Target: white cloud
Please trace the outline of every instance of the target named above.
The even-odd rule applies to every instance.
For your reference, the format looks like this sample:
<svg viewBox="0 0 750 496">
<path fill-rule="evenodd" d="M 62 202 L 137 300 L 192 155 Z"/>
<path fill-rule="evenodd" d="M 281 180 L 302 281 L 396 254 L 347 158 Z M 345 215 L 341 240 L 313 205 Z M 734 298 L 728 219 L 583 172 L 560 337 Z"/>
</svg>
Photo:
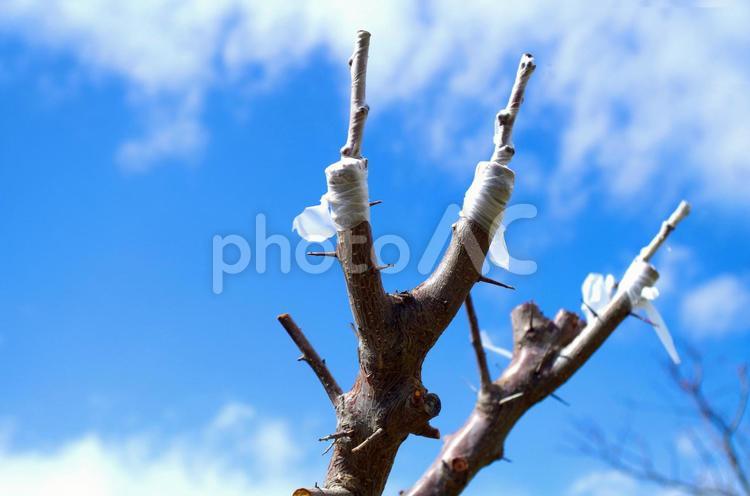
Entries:
<svg viewBox="0 0 750 496">
<path fill-rule="evenodd" d="M 681 316 L 684 327 L 698 337 L 717 337 L 747 329 L 747 323 L 750 318 L 750 291 L 744 281 L 738 277 L 730 274 L 722 274 L 698 286 L 686 294 L 681 305 Z"/>
<path fill-rule="evenodd" d="M 299 463 L 301 455 L 298 444 L 292 437 L 288 425 L 279 420 L 259 420 L 249 424 L 252 409 L 246 405 L 234 403 L 226 406 L 207 428 L 245 425 L 242 430 L 220 442 L 203 432 L 180 436 L 165 441 L 152 435 L 138 435 L 118 441 L 108 441 L 98 434 L 88 434 L 72 440 L 51 451 L 16 451 L 0 447 L 0 494 L 18 496 L 173 496 L 264 496 L 291 493 L 300 484 L 314 479 L 322 467 L 306 468 Z"/>
<path fill-rule="evenodd" d="M 575 481 L 567 493 L 572 496 L 620 496 L 637 495 L 638 484 L 631 479 L 615 471 L 604 471 L 602 472 L 593 472 L 582 477 Z"/>
<path fill-rule="evenodd" d="M 592 472 L 581 477 L 572 483 L 567 492 L 568 496 L 640 496 L 644 494 L 650 494 L 656 496 L 668 496 L 672 495 L 676 496 L 680 493 L 656 489 L 652 486 L 647 486 L 628 477 L 614 470 L 606 470 Z"/>
<path fill-rule="evenodd" d="M 244 427 L 247 422 L 254 417 L 255 411 L 251 406 L 240 402 L 230 402 L 223 406 L 210 425 L 210 431 L 220 433 L 235 430 Z"/>
<path fill-rule="evenodd" d="M 678 287 L 687 285 L 689 278 L 695 275 L 699 267 L 699 265 L 693 252 L 689 247 L 677 244 L 668 241 L 657 254 L 655 265 L 658 269 L 659 275 L 657 285 L 663 295 L 668 297 L 679 292 L 675 291 Z"/>
<path fill-rule="evenodd" d="M 32 43 L 73 55 L 85 69 L 124 79 L 145 106 L 157 106 L 167 97 L 177 124 L 168 118 L 149 120 L 147 136 L 124 146 L 119 155 L 131 168 L 143 168 L 165 156 L 191 156 L 206 139 L 200 123 L 201 101 L 209 88 L 234 82 L 268 83 L 322 54 L 341 71 L 342 89 L 347 85 L 343 62 L 349 54 L 354 30 L 363 26 L 373 32 L 368 88 L 374 114 L 388 105 L 402 106 L 408 126 L 419 127 L 429 153 L 453 165 L 455 156 L 470 156 L 468 167 L 490 149 L 491 116 L 504 99 L 520 52 L 531 49 L 538 54 L 539 73 L 530 87 L 529 104 L 518 126 L 558 124 L 559 163 L 550 183 L 558 211 L 583 206 L 582 199 L 598 188 L 619 205 L 637 204 L 645 189 L 671 201 L 682 191 L 723 206 L 749 203 L 740 185 L 750 181 L 749 97 L 743 89 L 750 84 L 750 66 L 744 56 L 750 44 L 745 27 L 750 23 L 750 7 L 744 2 L 719 2 L 717 8 L 703 8 L 703 4 L 592 2 L 457 2 L 359 2 L 328 0 L 287 3 L 240 0 L 199 1 L 139 0 L 114 4 L 105 0 L 7 0 L 0 5 L 0 30 L 16 33 Z"/>
</svg>

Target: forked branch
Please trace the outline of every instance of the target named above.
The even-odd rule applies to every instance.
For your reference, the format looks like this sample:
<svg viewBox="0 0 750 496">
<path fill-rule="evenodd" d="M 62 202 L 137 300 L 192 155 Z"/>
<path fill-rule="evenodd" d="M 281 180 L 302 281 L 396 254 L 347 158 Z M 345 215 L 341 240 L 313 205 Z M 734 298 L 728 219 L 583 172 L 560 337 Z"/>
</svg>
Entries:
<svg viewBox="0 0 750 496">
<path fill-rule="evenodd" d="M 478 163 L 472 186 L 467 190 L 461 217 L 454 225 L 451 241 L 440 263 L 428 279 L 411 291 L 385 294 L 379 265 L 374 257 L 367 182 L 368 165 L 361 152 L 364 127 L 368 112 L 365 91 L 370 34 L 359 30 L 350 64 L 351 83 L 350 118 L 346 144 L 341 148 L 341 160 L 326 169 L 331 214 L 339 234 L 335 255 L 342 267 L 358 340 L 359 371 L 351 390 L 343 394 L 323 362 L 288 315 L 278 318 L 319 378 L 336 409 L 336 433 L 347 433 L 336 437 L 324 487 L 298 490 L 299 495 L 315 494 L 373 496 L 381 494 L 401 443 L 411 434 L 435 438 L 440 434 L 429 422 L 440 412 L 440 399 L 422 384 L 422 366 L 427 355 L 465 301 L 469 315 L 473 344 L 483 385 L 474 411 L 464 427 L 449 439 L 435 462 L 409 495 L 457 495 L 478 470 L 502 456 L 505 436 L 522 414 L 564 382 L 593 352 L 631 311 L 631 300 L 622 294 L 582 333 L 583 322 L 572 312 L 561 312 L 553 322 L 545 318 L 534 304 L 523 304 L 513 312 L 514 351 L 511 365 L 497 381 L 491 381 L 469 292 L 478 281 L 508 287 L 482 275 L 481 270 L 493 236 L 513 190 L 514 173 L 508 166 L 513 155 L 512 132 L 529 79 L 536 65 L 529 53 L 522 56 L 507 106 L 497 115 L 494 140 L 495 148 L 490 161 Z M 352 209 L 358 213 L 350 222 L 336 222 Z M 311 255 L 332 256 L 330 252 L 318 252 Z"/>
<path fill-rule="evenodd" d="M 524 303 L 512 311 L 512 323 L 514 344 L 512 361 L 499 378 L 478 396 L 475 408 L 462 428 L 448 437 L 439 455 L 431 466 L 406 494 L 412 496 L 459 495 L 480 469 L 504 457 L 504 440 L 522 415 L 537 403 L 550 395 L 584 364 L 631 312 L 633 304 L 627 291 L 622 291 L 594 320 L 586 325 L 575 313 L 561 310 L 553 321 L 546 318 L 534 303 Z M 673 230 L 680 219 L 676 219 L 667 235 Z"/>
</svg>

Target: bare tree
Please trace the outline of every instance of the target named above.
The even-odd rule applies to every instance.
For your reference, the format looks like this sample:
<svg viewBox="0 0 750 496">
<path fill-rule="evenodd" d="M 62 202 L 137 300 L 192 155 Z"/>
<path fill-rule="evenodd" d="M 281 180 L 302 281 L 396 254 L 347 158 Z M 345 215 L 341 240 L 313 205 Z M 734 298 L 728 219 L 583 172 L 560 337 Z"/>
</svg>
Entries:
<svg viewBox="0 0 750 496">
<path fill-rule="evenodd" d="M 670 364 L 668 368 L 669 377 L 680 397 L 677 407 L 686 404 L 687 411 L 680 408 L 674 411 L 691 424 L 683 433 L 687 448 L 697 458 L 696 462 L 688 463 L 677 453 L 670 449 L 671 466 L 669 470 L 657 463 L 649 443 L 631 429 L 627 429 L 619 436 L 608 435 L 594 421 L 579 426 L 575 448 L 579 453 L 601 461 L 611 468 L 632 478 L 691 495 L 750 496 L 750 484 L 747 465 L 750 461 L 746 434 L 741 430 L 750 395 L 750 387 L 746 363 L 738 368 L 738 385 L 737 406 L 729 416 L 706 391 L 704 380 L 704 361 L 699 353 L 691 349 L 689 354 L 692 364 L 692 374 L 688 375 L 685 370 Z"/>
<path fill-rule="evenodd" d="M 440 412 L 440 399 L 422 384 L 421 372 L 424 359 L 463 304 L 467 302 L 481 378 L 481 389 L 474 409 L 463 427 L 448 437 L 434 462 L 405 495 L 458 495 L 480 469 L 502 458 L 505 438 L 523 414 L 565 382 L 597 349 L 630 313 L 644 286 L 653 284 L 659 273 L 647 262 L 689 209 L 684 202 L 663 226 L 656 238 L 641 252 L 629 269 L 634 278 L 617 292 L 610 304 L 588 325 L 573 312 L 561 310 L 553 321 L 546 318 L 534 303 L 524 303 L 511 312 L 514 345 L 512 362 L 499 378 L 491 380 L 483 350 L 477 343 L 477 327 L 469 292 L 476 282 L 501 284 L 480 274 L 493 235 L 512 192 L 514 173 L 508 166 L 514 153 L 511 140 L 514 123 L 522 102 L 526 85 L 535 68 L 532 55 L 523 54 L 507 106 L 497 114 L 494 139 L 495 149 L 489 162 L 481 162 L 466 196 L 461 217 L 453 226 L 452 239 L 437 269 L 412 291 L 385 293 L 379 266 L 375 260 L 366 193 L 367 162 L 360 153 L 368 107 L 365 102 L 365 84 L 370 33 L 359 30 L 351 62 L 351 116 L 347 142 L 341 150 L 341 161 L 326 169 L 332 217 L 339 226 L 336 252 L 315 254 L 336 257 L 342 267 L 358 340 L 359 372 L 350 391 L 343 391 L 289 314 L 278 317 L 321 382 L 332 403 L 337 421 L 336 432 L 322 438 L 333 441 L 332 455 L 323 487 L 299 488 L 293 495 L 335 495 L 370 496 L 382 493 L 399 447 L 410 434 L 439 439 L 441 434 L 429 422 Z"/>
</svg>

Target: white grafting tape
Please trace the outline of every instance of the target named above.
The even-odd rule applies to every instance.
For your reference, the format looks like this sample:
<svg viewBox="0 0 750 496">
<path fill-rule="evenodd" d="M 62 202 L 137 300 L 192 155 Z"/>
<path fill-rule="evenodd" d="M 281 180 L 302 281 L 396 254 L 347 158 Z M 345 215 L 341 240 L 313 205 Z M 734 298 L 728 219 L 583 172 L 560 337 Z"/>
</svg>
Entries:
<svg viewBox="0 0 750 496">
<path fill-rule="evenodd" d="M 364 221 L 369 221 L 369 197 L 367 179 L 367 159 L 343 158 L 341 160 L 327 167 L 325 171 L 328 185 L 328 191 L 326 195 L 330 208 L 331 218 L 339 231 L 350 229 Z"/>
<path fill-rule="evenodd" d="M 654 286 L 659 274 L 652 265 L 640 259 L 636 259 L 629 267 L 617 287 L 617 291 L 613 292 L 613 275 L 589 274 L 582 285 L 583 304 L 582 309 L 590 322 L 597 317 L 591 312 L 592 308 L 597 313 L 601 311 L 619 294 L 626 293 L 630 301 L 633 309 L 642 308 L 646 313 L 659 339 L 674 363 L 679 364 L 680 359 L 669 331 L 662 317 L 652 302 L 660 294 Z"/>
<path fill-rule="evenodd" d="M 313 242 L 321 242 L 332 237 L 336 232 L 350 229 L 364 221 L 369 221 L 369 197 L 367 179 L 367 160 L 346 157 L 327 167 L 325 171 L 329 191 L 321 197 L 320 204 L 308 207 L 293 220 L 293 228 L 303 239 Z"/>
<path fill-rule="evenodd" d="M 615 293 L 615 281 L 614 276 L 610 274 L 606 275 L 595 273 L 589 273 L 582 286 L 582 296 L 584 304 L 581 307 L 584 314 L 589 322 L 593 321 L 597 317 L 594 313 L 598 314 L 608 305 Z"/>
<path fill-rule="evenodd" d="M 514 172 L 503 163 L 482 161 L 478 163 L 475 172 L 474 180 L 465 195 L 460 216 L 478 223 L 493 237 L 502 220 L 502 215 L 513 191 L 514 179 Z"/>
</svg>

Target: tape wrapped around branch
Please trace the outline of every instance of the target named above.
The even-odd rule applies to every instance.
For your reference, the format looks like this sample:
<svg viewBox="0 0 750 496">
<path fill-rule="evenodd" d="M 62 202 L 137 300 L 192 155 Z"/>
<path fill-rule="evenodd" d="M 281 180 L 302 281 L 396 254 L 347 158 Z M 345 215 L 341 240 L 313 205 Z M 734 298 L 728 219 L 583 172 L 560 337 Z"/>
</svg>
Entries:
<svg viewBox="0 0 750 496">
<path fill-rule="evenodd" d="M 599 313 L 603 311 L 617 295 L 626 293 L 634 310 L 641 308 L 645 311 L 659 339 L 674 363 L 679 364 L 680 359 L 667 326 L 660 314 L 652 302 L 659 296 L 659 290 L 654 286 L 658 278 L 658 273 L 652 265 L 638 258 L 631 264 L 620 282 L 615 287 L 614 278 L 611 274 L 606 275 L 595 273 L 588 274 L 582 286 L 582 310 L 590 322 L 599 317 Z"/>
<path fill-rule="evenodd" d="M 478 223 L 493 237 L 502 220 L 502 217 L 513 190 L 514 182 L 514 172 L 504 164 L 496 161 L 490 162 L 483 161 L 478 163 L 476 168 L 473 182 L 466 192 L 460 216 Z"/>
<path fill-rule="evenodd" d="M 369 221 L 369 197 L 367 179 L 367 160 L 346 157 L 327 167 L 325 171 L 328 187 L 328 192 L 321 197 L 320 204 L 306 208 L 293 220 L 293 229 L 304 239 L 311 242 L 321 242 L 334 236 L 337 231 L 349 230 L 364 221 Z"/>
</svg>

